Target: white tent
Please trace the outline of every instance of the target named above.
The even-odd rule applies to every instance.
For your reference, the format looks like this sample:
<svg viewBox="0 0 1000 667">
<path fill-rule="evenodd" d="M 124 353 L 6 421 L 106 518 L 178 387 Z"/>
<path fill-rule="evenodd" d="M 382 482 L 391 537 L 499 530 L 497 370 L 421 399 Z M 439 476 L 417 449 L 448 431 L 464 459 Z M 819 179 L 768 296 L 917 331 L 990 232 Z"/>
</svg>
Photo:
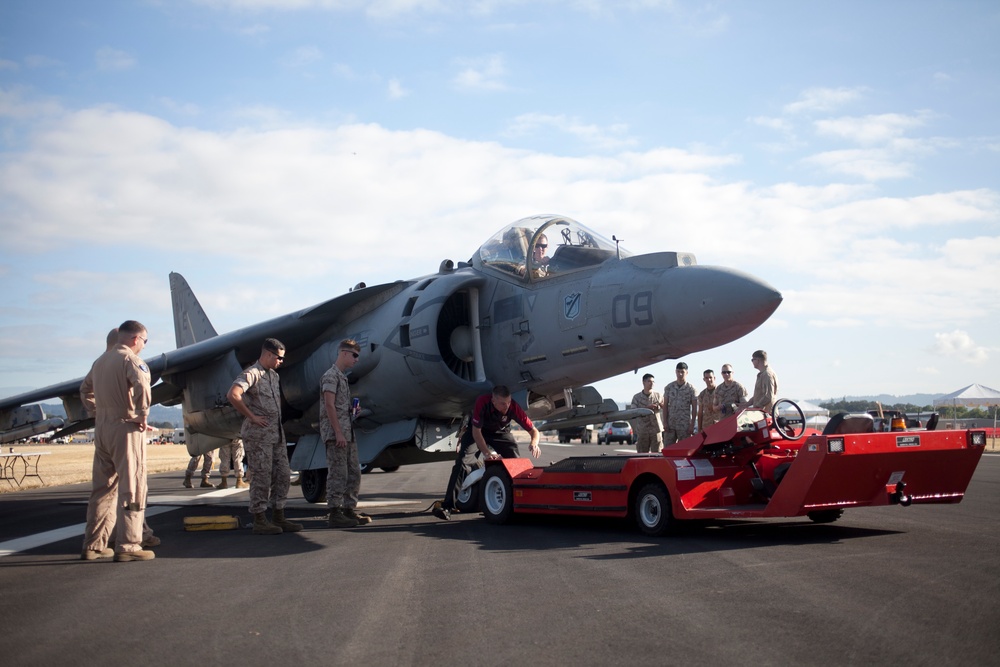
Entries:
<svg viewBox="0 0 1000 667">
<path fill-rule="evenodd" d="M 1000 391 L 978 384 L 972 384 L 933 401 L 933 405 L 976 407 L 987 407 L 1000 405 Z"/>
<path fill-rule="evenodd" d="M 820 416 L 829 416 L 829 410 L 807 401 L 791 399 L 801 409 L 804 417 L 806 418 Z M 789 408 L 779 409 L 779 415 L 787 417 L 795 415 L 795 411 Z"/>
</svg>

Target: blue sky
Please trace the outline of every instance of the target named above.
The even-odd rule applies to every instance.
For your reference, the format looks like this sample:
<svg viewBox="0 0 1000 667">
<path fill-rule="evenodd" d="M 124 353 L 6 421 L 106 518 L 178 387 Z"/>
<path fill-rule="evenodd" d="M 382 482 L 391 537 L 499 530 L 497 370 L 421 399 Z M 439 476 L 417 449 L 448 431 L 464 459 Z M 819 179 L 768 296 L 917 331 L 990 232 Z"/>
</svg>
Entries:
<svg viewBox="0 0 1000 667">
<path fill-rule="evenodd" d="M 107 329 L 130 317 L 151 329 L 147 357 L 174 348 L 167 273 L 184 273 L 221 333 L 317 303 L 364 281 L 371 284 L 432 273 L 442 259 L 467 260 L 486 238 L 515 219 L 538 213 L 567 214 L 636 252 L 692 251 L 700 263 L 736 267 L 763 278 L 783 292 L 786 301 L 763 327 L 738 342 L 686 358 L 699 390 L 701 369 L 735 363 L 737 379 L 752 385 L 751 350 L 768 349 L 784 396 L 806 399 L 872 394 L 947 393 L 973 382 L 1000 388 L 1000 6 L 993 2 L 750 2 L 494 0 L 300 0 L 48 1 L 6 0 L 0 7 L 0 279 L 6 299 L 0 320 L 0 392 L 9 393 L 82 376 L 100 350 Z M 597 383 L 603 394 L 624 401 L 642 386 L 630 373 Z M 661 384 L 672 379 L 673 361 L 651 367 Z"/>
</svg>

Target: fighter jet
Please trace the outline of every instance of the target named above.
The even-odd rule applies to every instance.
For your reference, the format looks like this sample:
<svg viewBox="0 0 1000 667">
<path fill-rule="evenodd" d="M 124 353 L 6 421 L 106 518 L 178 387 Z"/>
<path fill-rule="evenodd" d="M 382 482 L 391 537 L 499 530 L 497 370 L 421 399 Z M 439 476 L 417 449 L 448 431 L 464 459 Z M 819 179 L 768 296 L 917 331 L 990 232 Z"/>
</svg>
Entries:
<svg viewBox="0 0 1000 667">
<path fill-rule="evenodd" d="M 460 422 L 478 395 L 501 383 L 508 386 L 533 419 L 544 420 L 548 428 L 626 418 L 639 413 L 620 410 L 612 399 L 603 399 L 590 383 L 667 359 L 677 358 L 734 341 L 760 326 L 782 302 L 781 294 L 767 283 L 734 269 L 698 265 L 693 253 L 667 252 L 634 255 L 573 219 L 555 214 L 522 218 L 491 236 L 467 262 L 442 261 L 435 274 L 368 287 L 362 282 L 347 293 L 312 307 L 219 336 L 183 276 L 171 272 L 170 278 L 177 349 L 146 361 L 154 378 L 153 401 L 169 405 L 182 404 L 189 452 L 199 455 L 239 436 L 242 418 L 225 398 L 235 377 L 258 358 L 263 339 L 274 336 L 286 344 L 286 362 L 280 370 L 284 426 L 289 442 L 295 442 L 290 465 L 302 474 L 304 496 L 320 501 L 325 487 L 325 449 L 318 433 L 321 376 L 334 362 L 340 340 L 351 337 L 362 345 L 362 355 L 348 378 L 361 409 L 355 425 L 362 465 L 386 469 L 453 456 Z M 68 414 L 60 435 L 89 427 L 78 395 L 82 378 L 0 400 L 0 439 L 4 442 L 52 428 L 58 421 L 31 404 L 59 396 Z"/>
</svg>

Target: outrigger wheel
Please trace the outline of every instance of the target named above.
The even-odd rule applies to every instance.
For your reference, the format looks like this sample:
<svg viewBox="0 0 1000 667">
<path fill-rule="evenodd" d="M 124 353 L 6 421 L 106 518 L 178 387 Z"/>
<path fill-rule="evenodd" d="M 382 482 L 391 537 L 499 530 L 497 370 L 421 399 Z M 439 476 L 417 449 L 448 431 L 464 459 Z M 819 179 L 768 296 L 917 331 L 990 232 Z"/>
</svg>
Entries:
<svg viewBox="0 0 1000 667">
<path fill-rule="evenodd" d="M 787 440 L 797 440 L 803 436 L 805 429 L 805 421 L 804 414 L 799 406 L 789 399 L 780 399 L 774 403 L 772 410 L 772 414 L 775 427 L 781 438 Z M 789 418 L 778 416 L 781 409 L 792 410 L 797 414 Z"/>
</svg>

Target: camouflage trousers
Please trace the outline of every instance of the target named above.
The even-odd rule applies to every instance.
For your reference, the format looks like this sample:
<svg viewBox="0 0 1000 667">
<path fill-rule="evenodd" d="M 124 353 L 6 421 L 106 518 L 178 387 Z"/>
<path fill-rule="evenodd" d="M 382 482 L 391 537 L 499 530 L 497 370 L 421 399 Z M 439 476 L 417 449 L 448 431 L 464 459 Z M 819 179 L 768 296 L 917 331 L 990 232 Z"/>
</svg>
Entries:
<svg viewBox="0 0 1000 667">
<path fill-rule="evenodd" d="M 244 447 L 247 458 L 250 479 L 249 508 L 251 514 L 263 513 L 270 504 L 273 509 L 284 509 L 290 485 L 290 470 L 285 442 L 278 440 L 256 440 L 244 437 Z"/>
<path fill-rule="evenodd" d="M 636 447 L 637 453 L 660 453 L 662 445 L 662 435 L 660 431 L 649 430 L 647 431 L 637 431 L 636 442 Z"/>
<path fill-rule="evenodd" d="M 326 442 L 327 476 L 327 500 L 329 508 L 357 508 L 361 479 L 361 472 L 358 455 L 357 442 L 349 441 L 346 447 L 341 448 L 330 442 Z"/>
<path fill-rule="evenodd" d="M 219 471 L 221 477 L 226 477 L 231 469 L 235 471 L 235 474 L 238 479 L 243 477 L 243 469 L 244 449 L 242 440 L 237 440 L 222 446 L 218 449 L 220 458 Z"/>
<path fill-rule="evenodd" d="M 194 456 L 190 458 L 186 471 L 187 476 L 192 476 L 198 467 L 200 461 L 203 459 L 202 472 L 201 470 L 202 477 L 207 478 L 209 477 L 213 464 L 213 458 L 211 450 L 203 455 Z"/>
<path fill-rule="evenodd" d="M 691 424 L 688 420 L 687 422 L 679 422 L 672 424 L 668 424 L 663 433 L 663 444 L 668 445 L 673 444 L 688 437 L 690 434 Z"/>
</svg>

